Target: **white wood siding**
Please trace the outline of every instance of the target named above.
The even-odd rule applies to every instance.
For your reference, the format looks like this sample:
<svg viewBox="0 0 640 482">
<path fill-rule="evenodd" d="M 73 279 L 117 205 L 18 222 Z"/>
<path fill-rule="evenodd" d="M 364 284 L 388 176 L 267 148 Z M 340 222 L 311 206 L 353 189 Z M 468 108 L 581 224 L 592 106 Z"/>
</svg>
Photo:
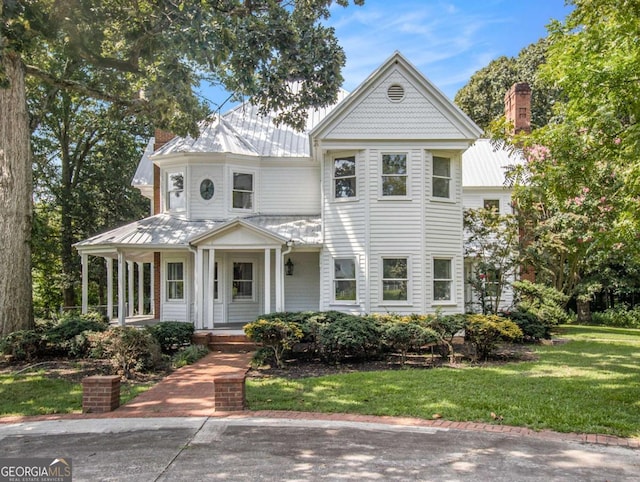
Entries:
<svg viewBox="0 0 640 482">
<path fill-rule="evenodd" d="M 259 200 L 260 212 L 268 214 L 317 215 L 320 211 L 320 165 L 299 167 L 293 166 L 286 166 L 268 167 L 263 165 L 260 174 L 260 183 Z"/>
<path fill-rule="evenodd" d="M 190 312 L 190 305 L 193 299 L 192 286 L 193 273 L 192 269 L 191 256 L 183 253 L 162 253 L 161 256 L 161 312 L 160 319 L 163 321 L 193 321 Z M 167 262 L 183 262 L 184 288 L 184 299 L 179 301 L 167 301 Z"/>
<path fill-rule="evenodd" d="M 294 272 L 292 276 L 284 276 L 285 292 L 285 311 L 319 311 L 320 282 L 319 253 L 315 252 L 296 252 L 294 251 L 285 257 L 286 259 L 290 258 L 294 264 Z M 273 281 L 271 286 L 275 287 L 275 281 Z M 275 309 L 274 300 L 271 306 Z"/>
<path fill-rule="evenodd" d="M 190 215 L 191 219 L 220 219 L 226 216 L 225 205 L 225 194 L 227 191 L 225 184 L 224 167 L 219 164 L 201 164 L 191 166 L 188 182 L 188 201 L 190 204 Z M 214 195 L 212 199 L 208 201 L 201 198 L 200 191 L 200 184 L 205 179 L 211 179 L 214 184 Z"/>
</svg>

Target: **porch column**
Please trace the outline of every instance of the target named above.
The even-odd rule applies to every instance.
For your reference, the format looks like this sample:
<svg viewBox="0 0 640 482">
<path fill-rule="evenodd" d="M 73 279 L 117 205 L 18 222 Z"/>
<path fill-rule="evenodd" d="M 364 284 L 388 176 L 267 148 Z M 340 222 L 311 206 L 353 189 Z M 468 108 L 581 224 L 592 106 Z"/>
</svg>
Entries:
<svg viewBox="0 0 640 482">
<path fill-rule="evenodd" d="M 150 266 L 150 313 L 156 318 L 155 307 L 155 263 L 151 261 Z"/>
<path fill-rule="evenodd" d="M 81 256 L 82 274 L 82 305 L 81 309 L 83 314 L 87 314 L 88 310 L 88 255 L 83 253 Z"/>
<path fill-rule="evenodd" d="M 203 305 L 203 296 L 204 292 L 203 285 L 204 280 L 203 265 L 203 248 L 198 247 L 196 252 L 195 261 L 195 285 L 194 289 L 196 300 L 196 312 L 195 316 L 196 320 L 195 327 L 198 329 L 204 329 Z"/>
<path fill-rule="evenodd" d="M 138 315 L 144 315 L 144 262 L 139 262 L 138 265 Z"/>
<path fill-rule="evenodd" d="M 127 282 L 128 292 L 128 316 L 133 318 L 134 314 L 134 276 L 133 261 L 127 261 L 128 283 Z"/>
<path fill-rule="evenodd" d="M 264 313 L 266 314 L 271 313 L 271 256 L 270 258 L 271 248 L 265 248 L 264 253 Z"/>
<path fill-rule="evenodd" d="M 283 264 L 282 251 L 280 247 L 275 248 L 276 270 L 276 312 L 280 312 L 284 311 L 284 289 L 283 268 Z"/>
<path fill-rule="evenodd" d="M 215 249 L 209 249 L 208 266 L 208 280 L 209 280 L 207 292 L 207 327 L 212 330 L 214 326 L 214 298 L 215 276 Z"/>
<path fill-rule="evenodd" d="M 113 318 L 113 259 L 109 257 L 106 258 L 107 282 L 107 311 L 106 315 L 109 321 Z"/>
<path fill-rule="evenodd" d="M 126 313 L 125 312 L 126 303 L 125 302 L 125 272 L 126 266 L 124 253 L 119 251 L 118 254 L 118 321 L 120 326 L 125 326 Z"/>
</svg>

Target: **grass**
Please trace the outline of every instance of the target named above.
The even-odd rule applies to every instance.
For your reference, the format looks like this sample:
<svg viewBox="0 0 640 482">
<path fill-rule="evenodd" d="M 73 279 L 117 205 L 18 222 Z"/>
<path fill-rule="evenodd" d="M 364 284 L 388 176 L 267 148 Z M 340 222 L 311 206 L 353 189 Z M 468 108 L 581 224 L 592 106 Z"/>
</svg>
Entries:
<svg viewBox="0 0 640 482">
<path fill-rule="evenodd" d="M 19 375 L 0 375 L 0 416 L 16 415 L 23 416 L 74 413 L 80 413 L 82 409 L 82 384 L 61 379 L 47 378 L 44 369 L 34 373 Z M 149 388 L 151 385 L 133 385 L 125 383 L 121 385 L 121 404 L 125 403 Z"/>
<path fill-rule="evenodd" d="M 563 326 L 559 336 L 571 340 L 565 344 L 550 346 L 535 346 L 539 361 L 479 367 L 420 369 L 352 373 L 294 380 L 275 378 L 247 381 L 247 399 L 250 409 L 262 409 L 352 413 L 378 415 L 407 416 L 430 419 L 437 413 L 447 420 L 496 423 L 491 416 L 492 412 L 503 417 L 503 424 L 564 432 L 598 433 L 629 437 L 640 437 L 640 330 L 586 326 Z"/>
</svg>

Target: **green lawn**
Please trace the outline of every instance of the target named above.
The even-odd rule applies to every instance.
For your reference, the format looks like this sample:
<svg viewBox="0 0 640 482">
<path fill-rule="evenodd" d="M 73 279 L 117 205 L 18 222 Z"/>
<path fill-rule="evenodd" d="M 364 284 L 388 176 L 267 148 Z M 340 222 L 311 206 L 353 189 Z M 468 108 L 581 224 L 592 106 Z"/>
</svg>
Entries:
<svg viewBox="0 0 640 482">
<path fill-rule="evenodd" d="M 35 373 L 14 376 L 10 375 L 0 375 L 0 416 L 15 415 L 37 415 L 71 413 L 78 413 L 82 411 L 82 384 L 59 379 L 47 378 L 45 371 L 41 370 Z M 123 404 L 149 388 L 149 386 L 135 386 L 123 384 L 121 390 L 121 404 Z"/>
<path fill-rule="evenodd" d="M 401 370 L 353 373 L 295 380 L 278 379 L 250 380 L 247 384 L 247 398 L 250 409 L 264 409 L 332 412 L 419 417 L 429 419 L 436 413 L 448 420 L 496 423 L 491 417 L 492 412 L 503 417 L 504 424 L 565 432 L 601 433 L 622 436 L 640 436 L 640 330 L 583 326 L 567 326 L 561 328 L 559 336 L 572 340 L 566 344 L 534 347 L 540 359 L 534 362 L 511 363 L 500 366 Z"/>
</svg>

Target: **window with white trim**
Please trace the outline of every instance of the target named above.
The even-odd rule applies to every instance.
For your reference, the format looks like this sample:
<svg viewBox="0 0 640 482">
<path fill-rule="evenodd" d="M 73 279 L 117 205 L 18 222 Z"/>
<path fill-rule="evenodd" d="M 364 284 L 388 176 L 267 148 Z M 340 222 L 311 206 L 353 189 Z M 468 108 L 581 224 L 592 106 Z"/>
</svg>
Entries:
<svg viewBox="0 0 640 482">
<path fill-rule="evenodd" d="M 254 299 L 254 277 L 253 262 L 234 262 L 233 266 L 232 297 L 233 301 L 249 301 Z"/>
<path fill-rule="evenodd" d="M 232 207 L 235 209 L 239 209 L 252 210 L 254 206 L 254 175 L 250 173 L 233 172 Z"/>
<path fill-rule="evenodd" d="M 433 300 L 436 302 L 453 301 L 452 290 L 453 281 L 452 274 L 452 260 L 449 258 L 433 258 Z"/>
<path fill-rule="evenodd" d="M 168 262 L 166 266 L 167 270 L 166 281 L 166 289 L 167 291 L 166 296 L 168 301 L 180 301 L 184 300 L 184 262 Z"/>
<path fill-rule="evenodd" d="M 432 169 L 432 196 L 438 198 L 449 199 L 451 196 L 451 160 L 448 158 L 433 156 Z"/>
<path fill-rule="evenodd" d="M 382 196 L 407 196 L 407 154 L 383 154 L 381 170 L 382 174 Z"/>
<path fill-rule="evenodd" d="M 176 171 L 167 173 L 167 206 L 170 211 L 176 212 L 186 211 L 186 198 L 184 194 L 184 173 L 181 171 Z"/>
<path fill-rule="evenodd" d="M 355 198 L 356 196 L 356 163 L 354 155 L 347 157 L 335 158 L 333 164 L 334 190 L 334 199 Z"/>
<path fill-rule="evenodd" d="M 483 206 L 485 210 L 495 210 L 498 214 L 500 211 L 500 200 L 498 199 L 484 199 L 483 202 Z"/>
<path fill-rule="evenodd" d="M 354 258 L 334 258 L 334 300 L 338 302 L 355 302 L 357 297 L 356 266 Z"/>
<path fill-rule="evenodd" d="M 382 299 L 385 301 L 408 301 L 408 259 L 405 257 L 399 257 L 397 258 L 382 258 L 383 273 L 382 280 Z"/>
</svg>

